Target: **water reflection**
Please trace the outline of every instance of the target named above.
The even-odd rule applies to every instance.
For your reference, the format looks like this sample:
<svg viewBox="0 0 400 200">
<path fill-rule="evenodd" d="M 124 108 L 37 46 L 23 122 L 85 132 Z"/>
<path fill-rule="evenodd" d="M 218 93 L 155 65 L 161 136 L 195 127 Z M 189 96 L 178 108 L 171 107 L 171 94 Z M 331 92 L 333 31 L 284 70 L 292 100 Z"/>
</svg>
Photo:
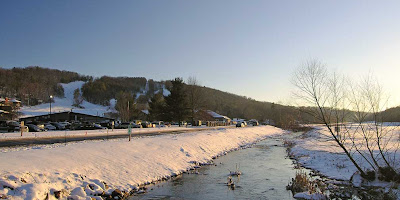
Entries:
<svg viewBox="0 0 400 200">
<path fill-rule="evenodd" d="M 176 177 L 169 181 L 163 182 L 149 188 L 147 193 L 131 197 L 130 200 L 141 199 L 293 199 L 291 192 L 284 188 L 295 174 L 295 170 L 291 160 L 285 158 L 286 154 L 286 150 L 280 139 L 268 139 L 260 142 L 252 148 L 236 151 L 214 160 L 215 165 L 208 166 L 204 166 L 193 172 Z M 235 171 L 237 163 L 240 166 L 239 170 L 243 173 L 240 177 L 234 176 L 232 178 L 236 187 L 232 189 L 226 185 L 230 171 Z"/>
</svg>

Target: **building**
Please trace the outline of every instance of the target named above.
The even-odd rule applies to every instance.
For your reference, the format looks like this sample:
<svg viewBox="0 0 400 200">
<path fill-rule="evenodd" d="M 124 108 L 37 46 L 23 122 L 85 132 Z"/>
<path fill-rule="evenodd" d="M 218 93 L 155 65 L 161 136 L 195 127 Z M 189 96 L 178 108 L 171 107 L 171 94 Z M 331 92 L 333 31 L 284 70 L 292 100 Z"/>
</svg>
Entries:
<svg viewBox="0 0 400 200">
<path fill-rule="evenodd" d="M 207 112 L 215 121 L 224 122 L 228 123 L 228 125 L 231 121 L 231 119 L 229 117 L 221 115 L 213 111 L 209 110 Z"/>
<path fill-rule="evenodd" d="M 4 98 L 0 97 L 0 120 L 11 120 L 17 118 L 17 113 L 21 106 L 21 101 L 14 99 Z"/>
<path fill-rule="evenodd" d="M 86 114 L 66 111 L 67 112 L 62 112 L 49 114 L 20 118 L 20 121 L 28 122 L 33 121 L 42 122 L 55 121 L 53 122 L 71 121 L 92 122 L 107 122 L 114 121 L 114 119 L 106 117 L 102 117 L 93 115 Z"/>
</svg>

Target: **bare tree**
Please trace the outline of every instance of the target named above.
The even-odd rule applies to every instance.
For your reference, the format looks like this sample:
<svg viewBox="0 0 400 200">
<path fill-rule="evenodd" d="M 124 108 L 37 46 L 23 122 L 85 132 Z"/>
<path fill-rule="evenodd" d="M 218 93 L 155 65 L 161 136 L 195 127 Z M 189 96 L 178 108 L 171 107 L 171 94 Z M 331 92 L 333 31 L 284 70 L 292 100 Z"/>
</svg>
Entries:
<svg viewBox="0 0 400 200">
<path fill-rule="evenodd" d="M 333 139 L 341 148 L 354 165 L 360 172 L 362 176 L 366 175 L 364 171 L 356 161 L 351 153 L 345 145 L 344 138 L 346 136 L 339 131 L 335 131 L 331 123 L 334 115 L 339 120 L 338 110 L 342 109 L 338 107 L 342 98 L 342 87 L 343 85 L 337 77 L 337 76 L 330 77 L 324 64 L 316 60 L 309 60 L 304 63 L 295 73 L 292 80 L 293 85 L 299 90 L 295 95 L 310 105 L 316 107 L 309 113 L 326 126 Z M 336 127 L 339 122 L 336 120 Z"/>
<path fill-rule="evenodd" d="M 372 161 L 369 163 L 376 172 L 379 172 L 381 178 L 388 181 L 395 180 L 399 174 L 395 169 L 400 166 L 395 162 L 396 158 L 396 153 L 399 149 L 399 142 L 396 143 L 395 137 L 397 136 L 396 130 L 398 126 L 393 124 L 390 126 L 385 125 L 382 114 L 387 104 L 388 99 L 384 93 L 382 86 L 374 79 L 372 75 L 369 75 L 364 78 L 360 84 L 355 84 L 357 88 L 352 90 L 351 101 L 353 106 L 352 109 L 356 111 L 357 116 L 353 121 L 358 122 L 358 129 L 357 133 L 362 135 L 363 141 L 359 143 L 359 147 L 367 149 L 369 155 L 367 160 Z"/>
<path fill-rule="evenodd" d="M 293 77 L 292 82 L 298 90 L 294 95 L 315 108 L 308 109 L 308 113 L 325 126 L 334 140 L 341 148 L 363 177 L 374 179 L 376 173 L 368 173 L 361 167 L 363 159 L 369 165 L 373 171 L 378 172 L 383 179 L 390 181 L 396 179 L 391 177 L 398 177 L 397 166 L 395 162 L 399 144 L 392 145 L 396 132 L 394 127 L 385 126 L 381 114 L 386 101 L 384 96 L 382 86 L 370 76 L 366 77 L 362 82 L 358 84 L 347 80 L 342 76 L 337 73 L 328 73 L 325 66 L 320 62 L 316 60 L 310 60 L 303 64 L 295 73 Z M 356 153 L 360 156 L 361 160 L 355 158 Z"/>
<path fill-rule="evenodd" d="M 188 102 L 190 109 L 190 118 L 192 123 L 192 125 L 196 117 L 196 112 L 201 108 L 202 100 L 202 96 L 200 87 L 197 78 L 193 76 L 192 76 L 187 79 L 187 92 Z"/>
</svg>

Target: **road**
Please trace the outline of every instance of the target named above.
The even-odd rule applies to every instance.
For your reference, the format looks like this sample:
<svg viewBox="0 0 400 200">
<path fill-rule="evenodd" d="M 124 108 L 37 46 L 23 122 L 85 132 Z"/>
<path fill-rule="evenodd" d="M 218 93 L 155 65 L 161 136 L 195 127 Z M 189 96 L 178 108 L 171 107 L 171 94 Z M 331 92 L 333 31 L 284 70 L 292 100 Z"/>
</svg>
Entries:
<svg viewBox="0 0 400 200">
<path fill-rule="evenodd" d="M 4 147 L 27 146 L 48 144 L 63 143 L 90 140 L 103 140 L 112 139 L 127 138 L 128 140 L 129 134 L 113 134 L 111 133 L 107 135 L 101 134 L 103 135 L 79 135 L 63 137 L 50 137 L 20 138 L 14 139 L 0 140 L 0 148 Z M 232 128 L 232 125 L 227 127 L 220 127 L 198 128 L 193 128 L 182 130 L 157 130 L 141 133 L 132 133 L 131 136 L 134 137 L 140 137 L 151 136 L 171 134 L 178 134 L 190 132 L 202 131 L 211 130 L 215 130 L 221 128 Z"/>
</svg>

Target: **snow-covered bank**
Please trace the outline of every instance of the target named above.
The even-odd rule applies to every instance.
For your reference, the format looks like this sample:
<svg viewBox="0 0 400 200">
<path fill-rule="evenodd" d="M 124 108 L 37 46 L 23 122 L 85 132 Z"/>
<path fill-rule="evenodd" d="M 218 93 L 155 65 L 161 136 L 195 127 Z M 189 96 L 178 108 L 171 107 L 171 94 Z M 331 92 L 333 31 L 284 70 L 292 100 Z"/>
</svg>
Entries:
<svg viewBox="0 0 400 200">
<path fill-rule="evenodd" d="M 291 152 L 303 166 L 316 170 L 329 177 L 330 178 L 341 180 L 349 180 L 357 170 L 357 169 L 334 140 L 325 126 L 313 126 L 314 129 L 293 140 L 295 146 L 291 148 Z M 397 149 L 399 144 L 399 138 L 390 138 L 389 142 L 385 143 L 386 153 L 390 153 L 400 158 L 400 153 Z M 354 149 L 352 149 L 352 155 L 359 165 L 364 169 L 369 169 L 370 165 L 362 158 L 360 154 L 354 153 Z M 355 142 L 360 150 L 361 151 L 367 151 L 366 146 L 360 146 L 364 140 L 363 136 L 355 134 Z M 400 134 L 400 128 L 398 127 L 390 130 L 396 134 Z M 345 145 L 350 148 L 352 144 L 346 140 Z M 376 152 L 378 147 L 376 145 L 372 147 Z"/>
<path fill-rule="evenodd" d="M 398 184 L 393 182 L 388 182 L 382 181 L 377 177 L 372 182 L 361 178 L 360 174 L 354 165 L 335 141 L 325 127 L 315 125 L 313 130 L 300 135 L 294 138 L 289 136 L 284 136 L 290 145 L 291 147 L 290 154 L 303 166 L 307 168 L 312 169 L 327 177 L 335 180 L 329 182 L 336 184 L 348 184 L 355 188 L 358 188 L 362 190 L 371 186 L 381 188 L 382 195 L 384 193 L 397 196 L 397 199 L 400 199 L 400 188 Z M 395 137 L 391 137 L 388 139 L 382 137 L 382 141 L 385 141 L 385 153 L 389 155 L 393 155 L 393 158 L 400 158 L 399 145 L 399 138 Z M 371 167 L 360 154 L 354 153 L 354 146 L 353 149 L 350 148 L 352 156 L 362 169 L 371 169 Z M 367 148 L 362 145 L 365 140 L 362 135 L 355 133 L 354 136 L 354 143 L 358 148 L 360 152 L 366 152 Z M 400 127 L 383 127 L 383 130 L 393 131 L 394 135 L 399 135 L 400 131 Z M 349 142 L 343 143 L 348 147 L 352 147 Z M 377 152 L 377 145 L 370 147 Z M 398 161 L 394 166 L 398 169 Z"/>
<path fill-rule="evenodd" d="M 50 199 L 54 197 L 54 191 L 66 190 L 66 197 L 72 191 L 76 198 L 86 198 L 90 195 L 102 193 L 102 191 L 109 193 L 117 188 L 121 190 L 128 191 L 143 183 L 159 180 L 184 171 L 192 167 L 194 162 L 206 162 L 216 156 L 221 155 L 228 151 L 264 138 L 270 135 L 283 133 L 281 129 L 268 126 L 230 129 L 222 128 L 218 130 L 187 133 L 185 134 L 138 138 L 130 142 L 126 140 L 97 141 L 74 143 L 63 145 L 57 145 L 45 148 L 34 148 L 18 151 L 12 151 L 0 154 L 0 158 L 3 162 L 0 166 L 0 193 L 18 199 L 44 199 L 48 193 Z"/>
</svg>

